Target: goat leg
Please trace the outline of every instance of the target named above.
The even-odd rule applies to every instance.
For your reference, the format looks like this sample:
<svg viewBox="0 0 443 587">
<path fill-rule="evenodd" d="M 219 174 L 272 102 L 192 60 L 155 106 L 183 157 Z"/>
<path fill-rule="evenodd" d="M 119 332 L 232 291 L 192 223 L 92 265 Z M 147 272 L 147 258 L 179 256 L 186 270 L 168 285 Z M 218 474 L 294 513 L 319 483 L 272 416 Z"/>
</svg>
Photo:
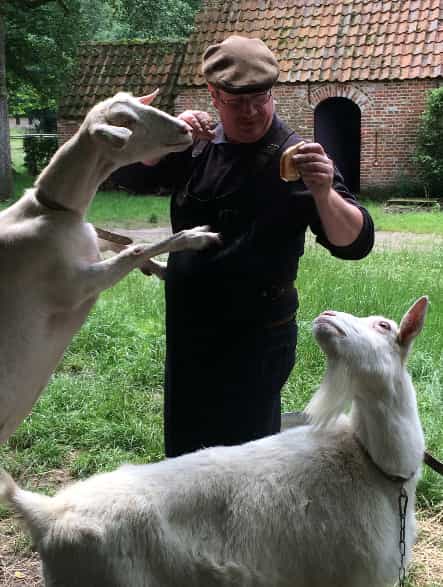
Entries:
<svg viewBox="0 0 443 587">
<path fill-rule="evenodd" d="M 131 270 L 142 267 L 153 257 L 160 254 L 188 249 L 199 250 L 213 244 L 221 244 L 219 233 L 210 232 L 207 226 L 203 226 L 181 231 L 153 245 L 139 244 L 129 247 L 109 259 L 88 265 L 80 269 L 75 278 L 80 290 L 75 298 L 78 305 L 97 295 L 102 291 L 111 287 L 128 274 Z"/>
</svg>

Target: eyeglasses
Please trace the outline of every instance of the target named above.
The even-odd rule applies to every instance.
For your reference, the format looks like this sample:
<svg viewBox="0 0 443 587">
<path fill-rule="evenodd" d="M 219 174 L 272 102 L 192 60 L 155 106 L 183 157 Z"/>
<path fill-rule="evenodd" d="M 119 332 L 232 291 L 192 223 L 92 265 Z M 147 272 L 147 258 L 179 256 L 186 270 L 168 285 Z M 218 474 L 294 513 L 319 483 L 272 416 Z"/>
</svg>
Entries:
<svg viewBox="0 0 443 587">
<path fill-rule="evenodd" d="M 244 95 L 233 98 L 225 99 L 227 98 L 222 98 L 221 94 L 217 91 L 217 96 L 219 100 L 222 104 L 231 108 L 235 108 L 240 107 L 246 104 L 252 106 L 258 107 L 263 106 L 269 101 L 272 95 L 271 89 L 264 92 L 260 92 L 260 93 Z"/>
</svg>

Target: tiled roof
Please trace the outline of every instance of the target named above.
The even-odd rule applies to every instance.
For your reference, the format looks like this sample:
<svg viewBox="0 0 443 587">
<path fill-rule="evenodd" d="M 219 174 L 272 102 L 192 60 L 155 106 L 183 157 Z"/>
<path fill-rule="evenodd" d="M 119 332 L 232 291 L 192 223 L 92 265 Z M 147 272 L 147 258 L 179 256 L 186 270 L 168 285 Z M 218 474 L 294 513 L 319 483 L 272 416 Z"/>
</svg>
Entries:
<svg viewBox="0 0 443 587">
<path fill-rule="evenodd" d="M 136 95 L 144 95 L 159 87 L 160 93 L 154 104 L 159 108 L 172 112 L 177 76 L 182 62 L 185 44 L 181 42 L 126 41 L 110 43 L 88 43 L 81 46 L 77 57 L 76 72 L 66 93 L 62 98 L 59 109 L 59 118 L 82 118 L 95 103 L 113 95 L 119 91 L 128 91 Z"/>
<path fill-rule="evenodd" d="M 443 77 L 442 57 L 443 53 L 443 0 L 207 0 L 196 18 L 196 27 L 190 38 L 179 77 L 179 85 L 193 86 L 205 83 L 200 73 L 201 56 L 207 46 L 234 34 L 261 38 L 273 50 L 281 66 L 279 82 L 344 82 L 352 80 L 388 80 Z"/>
</svg>

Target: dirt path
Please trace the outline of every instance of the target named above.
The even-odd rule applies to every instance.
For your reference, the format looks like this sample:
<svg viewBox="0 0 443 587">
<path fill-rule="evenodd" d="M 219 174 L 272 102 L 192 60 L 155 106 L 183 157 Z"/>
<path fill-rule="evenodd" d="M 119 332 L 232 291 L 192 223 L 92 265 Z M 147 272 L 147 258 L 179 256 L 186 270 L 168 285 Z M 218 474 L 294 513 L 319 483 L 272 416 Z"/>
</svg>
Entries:
<svg viewBox="0 0 443 587">
<path fill-rule="evenodd" d="M 375 231 L 375 250 L 384 250 L 382 249 L 397 250 L 406 249 L 411 247 L 421 250 L 431 250 L 434 248 L 443 246 L 443 236 L 432 234 L 418 234 L 406 232 Z M 129 237 L 136 242 L 140 242 L 153 243 L 168 237 L 171 233 L 170 226 L 160 226 L 152 228 L 139 228 L 133 229 L 112 227 L 110 230 Z"/>
</svg>

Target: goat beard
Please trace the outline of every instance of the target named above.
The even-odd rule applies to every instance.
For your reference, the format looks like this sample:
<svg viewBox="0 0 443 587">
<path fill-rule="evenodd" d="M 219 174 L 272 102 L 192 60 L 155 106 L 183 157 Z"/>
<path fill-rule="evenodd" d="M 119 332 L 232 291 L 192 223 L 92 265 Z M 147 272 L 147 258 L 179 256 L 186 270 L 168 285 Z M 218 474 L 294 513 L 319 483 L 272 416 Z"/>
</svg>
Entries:
<svg viewBox="0 0 443 587">
<path fill-rule="evenodd" d="M 342 366 L 338 368 L 328 370 L 319 388 L 308 404 L 305 411 L 310 416 L 310 423 L 317 427 L 326 427 L 334 424 L 337 420 L 347 409 L 351 405 L 352 399 L 351 386 L 349 386 L 350 376 L 346 368 Z"/>
</svg>

